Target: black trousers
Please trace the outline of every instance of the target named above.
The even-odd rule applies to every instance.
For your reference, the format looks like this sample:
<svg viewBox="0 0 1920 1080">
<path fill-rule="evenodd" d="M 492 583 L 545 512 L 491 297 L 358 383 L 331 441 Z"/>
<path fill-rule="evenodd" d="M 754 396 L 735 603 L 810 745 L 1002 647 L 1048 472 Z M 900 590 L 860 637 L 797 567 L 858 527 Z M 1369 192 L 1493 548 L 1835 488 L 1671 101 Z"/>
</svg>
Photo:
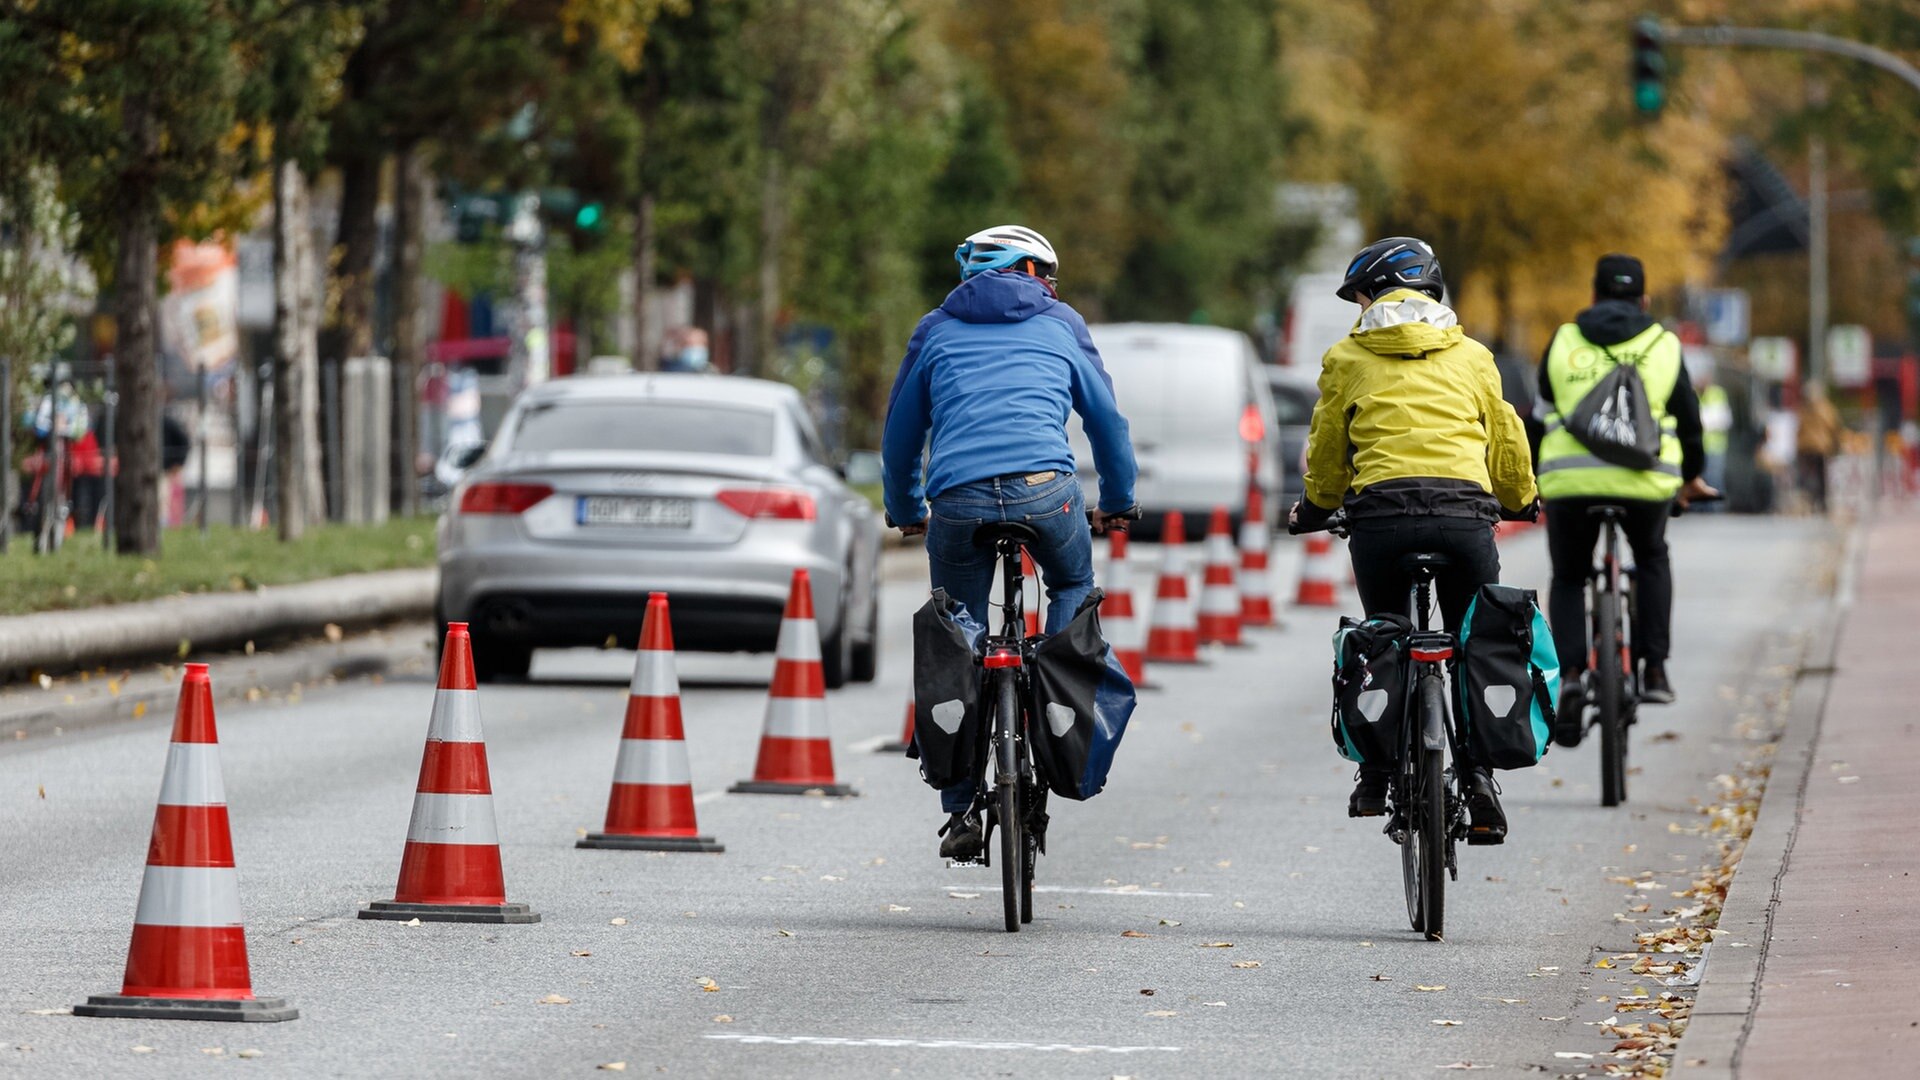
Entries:
<svg viewBox="0 0 1920 1080">
<path fill-rule="evenodd" d="M 1625 507 L 1626 514 L 1620 525 L 1636 568 L 1638 594 L 1633 648 L 1636 661 L 1663 665 L 1669 654 L 1673 579 L 1665 536 L 1671 503 L 1664 501 L 1590 498 L 1564 498 L 1545 501 L 1549 553 L 1553 569 L 1548 613 L 1564 681 L 1586 670 L 1588 659 L 1588 633 L 1585 603 L 1586 578 L 1594 565 L 1601 520 L 1588 514 L 1589 508 L 1609 504 Z"/>
<path fill-rule="evenodd" d="M 1406 614 L 1413 577 L 1400 563 L 1408 554 L 1431 553 L 1446 555 L 1450 565 L 1434 575 L 1439 606 L 1446 629 L 1457 633 L 1467 608 L 1479 586 L 1499 580 L 1500 564 L 1491 523 L 1480 519 L 1434 515 L 1361 520 L 1352 522 L 1349 547 L 1358 590 L 1366 612 Z"/>
</svg>

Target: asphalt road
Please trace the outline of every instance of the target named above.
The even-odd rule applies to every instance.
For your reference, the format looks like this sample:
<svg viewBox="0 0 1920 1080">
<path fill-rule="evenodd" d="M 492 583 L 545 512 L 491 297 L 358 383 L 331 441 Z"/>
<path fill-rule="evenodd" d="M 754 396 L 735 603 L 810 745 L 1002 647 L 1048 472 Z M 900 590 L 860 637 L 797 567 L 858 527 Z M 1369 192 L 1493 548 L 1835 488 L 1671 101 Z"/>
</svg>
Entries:
<svg viewBox="0 0 1920 1080">
<path fill-rule="evenodd" d="M 1286 610 L 1287 627 L 1191 669 L 1156 667 L 1105 794 L 1083 805 L 1057 801 L 1034 925 L 1016 936 L 1001 932 L 996 871 L 950 870 L 936 856 L 937 800 L 907 761 L 867 749 L 898 731 L 908 683 L 908 619 L 925 588 L 908 555 L 890 561 L 882 681 L 830 695 L 839 773 L 864 793 L 850 801 L 720 794 L 752 771 L 770 658 L 683 657 L 686 717 L 701 826 L 728 846 L 722 856 L 576 851 L 572 841 L 603 816 L 631 658 L 614 652 L 541 655 L 534 684 L 481 690 L 509 896 L 544 915 L 535 926 L 407 925 L 356 920 L 356 906 L 392 895 L 432 694 L 429 677 L 349 684 L 221 710 L 222 753 L 257 993 L 290 997 L 304 1015 L 290 1024 L 230 1025 L 83 1019 L 51 1012 L 118 987 L 168 732 L 166 716 L 0 747 L 0 1076 L 583 1076 L 616 1062 L 629 1074 L 704 1076 L 1425 1076 L 1467 1062 L 1496 1077 L 1577 1072 L 1612 1044 L 1595 1029 L 1620 973 L 1590 969 L 1591 959 L 1630 948 L 1635 919 L 1651 920 L 1708 857 L 1706 840 L 1680 832 L 1738 749 L 1723 737 L 1779 642 L 1804 624 L 1826 535 L 1813 522 L 1695 517 L 1673 531 L 1681 594 L 1674 673 L 1682 704 L 1648 714 L 1639 728 L 1631 808 L 1598 808 L 1596 750 L 1554 751 L 1538 769 L 1503 776 L 1514 837 L 1502 848 L 1462 848 L 1445 943 L 1426 943 L 1406 927 L 1396 848 L 1343 811 L 1351 768 L 1335 756 L 1326 729 L 1331 610 Z M 1508 581 L 1544 587 L 1544 542 L 1537 531 L 1505 545 Z M 1640 895 L 1607 879 L 1650 874 L 1660 887 Z M 1284 543 L 1275 580 L 1291 585 L 1291 545 Z"/>
</svg>

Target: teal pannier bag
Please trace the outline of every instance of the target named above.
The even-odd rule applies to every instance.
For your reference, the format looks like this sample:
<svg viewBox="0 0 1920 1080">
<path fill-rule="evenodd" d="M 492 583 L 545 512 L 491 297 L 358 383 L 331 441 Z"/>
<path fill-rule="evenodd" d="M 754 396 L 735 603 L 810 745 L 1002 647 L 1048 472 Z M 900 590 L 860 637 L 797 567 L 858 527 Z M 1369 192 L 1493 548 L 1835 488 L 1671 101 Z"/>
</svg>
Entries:
<svg viewBox="0 0 1920 1080">
<path fill-rule="evenodd" d="M 1342 758 L 1361 764 L 1390 767 L 1398 761 L 1408 686 L 1406 643 L 1413 624 L 1404 616 L 1383 613 L 1360 621 L 1344 616 L 1333 638 L 1335 660 L 1333 676 L 1334 706 L 1331 723 L 1333 741 Z"/>
<path fill-rule="evenodd" d="M 1459 660 L 1453 675 L 1468 749 L 1476 765 L 1497 769 L 1527 768 L 1537 764 L 1548 748 L 1559 693 L 1560 666 L 1550 633 L 1534 591 L 1491 583 L 1480 588 L 1470 604 L 1459 634 Z"/>
</svg>

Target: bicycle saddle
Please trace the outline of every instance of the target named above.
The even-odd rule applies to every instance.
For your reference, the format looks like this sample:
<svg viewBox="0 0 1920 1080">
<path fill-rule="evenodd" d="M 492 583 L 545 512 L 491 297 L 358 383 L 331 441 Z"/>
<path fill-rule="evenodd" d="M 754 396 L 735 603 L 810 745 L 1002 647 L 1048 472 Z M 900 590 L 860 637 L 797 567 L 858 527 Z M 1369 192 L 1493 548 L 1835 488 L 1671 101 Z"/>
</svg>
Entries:
<svg viewBox="0 0 1920 1080">
<path fill-rule="evenodd" d="M 1625 518 L 1626 507 L 1612 504 L 1605 504 L 1587 507 L 1587 516 L 1611 520 L 1617 520 Z"/>
<path fill-rule="evenodd" d="M 1451 561 L 1446 555 L 1437 553 L 1414 553 L 1404 556 L 1401 560 L 1401 567 L 1407 570 L 1424 569 L 1437 569 L 1451 566 Z"/>
<path fill-rule="evenodd" d="M 973 534 L 972 541 L 975 546 L 985 548 L 992 547 L 1002 540 L 1009 540 L 1022 545 L 1038 543 L 1039 534 L 1031 527 L 1021 522 L 987 522 L 977 527 Z"/>
</svg>

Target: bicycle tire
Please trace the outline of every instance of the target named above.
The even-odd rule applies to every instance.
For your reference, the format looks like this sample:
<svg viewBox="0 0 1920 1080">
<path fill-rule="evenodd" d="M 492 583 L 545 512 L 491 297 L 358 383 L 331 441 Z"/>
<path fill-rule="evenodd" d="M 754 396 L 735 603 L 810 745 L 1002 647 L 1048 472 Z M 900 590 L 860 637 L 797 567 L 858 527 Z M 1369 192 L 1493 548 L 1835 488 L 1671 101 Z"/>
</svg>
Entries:
<svg viewBox="0 0 1920 1080">
<path fill-rule="evenodd" d="M 1625 673 L 1622 668 L 1621 652 L 1619 595 L 1611 589 L 1602 589 L 1595 598 L 1594 657 L 1594 676 L 1600 736 L 1600 801 L 1603 808 L 1616 806 L 1626 800 L 1625 751 Z"/>
<path fill-rule="evenodd" d="M 995 733 L 996 737 L 996 811 L 999 833 L 1003 907 L 1007 932 L 1018 932 L 1021 926 L 1021 897 L 1023 890 L 1025 845 L 1020 796 L 1018 760 L 1015 735 L 1017 731 L 1018 705 L 1012 678 L 1003 670 L 998 678 Z"/>
<path fill-rule="evenodd" d="M 1428 748 L 1422 743 L 1419 750 L 1420 806 L 1421 822 L 1418 830 L 1424 913 L 1421 929 L 1428 941 L 1441 941 L 1444 934 L 1446 867 L 1446 848 L 1448 840 L 1447 797 L 1448 789 L 1444 769 L 1444 749 Z M 1434 673 L 1423 677 L 1421 687 L 1423 728 L 1430 716 L 1445 727 L 1444 692 L 1440 675 Z"/>
</svg>

